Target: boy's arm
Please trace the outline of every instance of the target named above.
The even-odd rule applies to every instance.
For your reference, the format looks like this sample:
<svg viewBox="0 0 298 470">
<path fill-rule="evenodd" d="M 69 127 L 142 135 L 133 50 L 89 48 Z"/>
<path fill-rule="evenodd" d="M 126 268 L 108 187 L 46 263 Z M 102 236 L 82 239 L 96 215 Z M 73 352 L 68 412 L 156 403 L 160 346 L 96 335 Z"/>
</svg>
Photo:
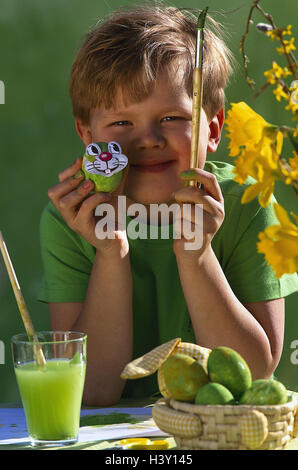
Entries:
<svg viewBox="0 0 298 470">
<path fill-rule="evenodd" d="M 128 255 L 123 258 L 110 256 L 106 258 L 97 252 L 95 258 L 86 296 L 85 303 L 50 303 L 51 328 L 56 329 L 82 331 L 87 334 L 87 366 L 83 402 L 91 406 L 108 406 L 116 403 L 120 398 L 125 384 L 124 380 L 120 379 L 120 374 L 124 367 L 132 358 L 132 301 L 131 297 L 132 287 Z"/>
<path fill-rule="evenodd" d="M 181 283 L 192 321 L 197 343 L 208 348 L 225 345 L 237 350 L 247 361 L 251 369 L 253 378 L 270 377 L 277 364 L 281 353 L 283 338 L 284 306 L 283 299 L 244 305 L 237 298 L 231 288 L 213 251 L 211 244 L 212 239 L 224 219 L 224 203 L 220 188 L 214 175 L 198 169 L 192 171 L 188 178 L 196 179 L 204 184 L 204 191 L 196 188 L 183 188 L 174 195 L 178 203 L 197 203 L 203 206 L 202 244 L 198 250 L 184 250 L 185 238 L 174 240 L 174 246 Z M 196 224 L 192 212 L 191 223 Z"/>
<path fill-rule="evenodd" d="M 120 399 L 125 383 L 120 377 L 121 372 L 126 364 L 132 360 L 133 330 L 132 319 L 132 283 L 129 258 L 128 254 L 121 257 L 120 253 L 112 256 L 97 252 L 94 262 L 85 302 L 81 312 L 73 327 L 77 331 L 84 330 L 87 334 L 87 350 L 88 358 L 87 362 L 86 383 L 84 398 L 85 404 L 107 406 L 116 403 Z"/>
<path fill-rule="evenodd" d="M 85 300 L 83 304 L 68 303 L 52 303 L 50 308 L 52 328 L 67 329 L 85 332 L 87 336 L 87 366 L 84 396 L 84 402 L 89 405 L 104 406 L 112 405 L 118 401 L 122 393 L 125 382 L 119 377 L 124 365 L 132 359 L 132 283 L 127 239 L 125 230 L 116 230 L 114 239 L 98 239 L 94 232 L 96 221 L 94 210 L 99 203 L 106 200 L 106 195 L 99 193 L 89 195 L 91 188 L 77 187 L 79 182 L 72 179 L 80 164 L 79 161 L 59 175 L 60 183 L 49 190 L 49 197 L 71 229 L 78 233 L 96 248 L 96 253 L 90 277 Z"/>
<path fill-rule="evenodd" d="M 183 290 L 191 318 L 197 343 L 202 346 L 213 348 L 224 345 L 235 349 L 244 357 L 251 369 L 253 378 L 269 378 L 272 374 L 279 361 L 282 349 L 284 325 L 284 300 L 280 299 L 243 305 L 237 298 L 230 287 L 214 253 L 211 248 L 195 263 L 177 256 L 177 262 Z"/>
</svg>

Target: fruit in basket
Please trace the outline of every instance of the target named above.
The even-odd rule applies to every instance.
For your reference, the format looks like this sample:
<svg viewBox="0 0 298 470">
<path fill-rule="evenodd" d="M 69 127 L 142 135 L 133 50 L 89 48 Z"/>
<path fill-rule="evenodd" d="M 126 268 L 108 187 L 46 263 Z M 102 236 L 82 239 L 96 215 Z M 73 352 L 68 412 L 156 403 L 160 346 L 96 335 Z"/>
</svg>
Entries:
<svg viewBox="0 0 298 470">
<path fill-rule="evenodd" d="M 206 405 L 210 404 L 211 405 L 217 405 L 234 404 L 234 398 L 231 392 L 225 387 L 221 384 L 213 382 L 209 382 L 209 383 L 203 386 L 199 389 L 197 394 L 195 398 L 195 403 L 197 404 Z"/>
<path fill-rule="evenodd" d="M 209 381 L 219 383 L 228 388 L 236 400 L 248 389 L 249 389 L 252 383 L 251 373 L 247 364 L 240 354 L 228 347 L 221 346 L 212 350 L 208 358 L 207 366 Z"/>
<path fill-rule="evenodd" d="M 253 381 L 251 387 L 247 390 L 244 393 L 239 400 L 240 404 L 255 405 L 277 405 L 286 403 L 288 400 L 287 390 L 282 383 L 276 380 L 268 379 L 270 380 L 262 379 L 257 380 Z"/>
<path fill-rule="evenodd" d="M 185 354 L 179 353 L 175 353 L 168 357 L 168 358 L 164 363 L 162 367 L 162 371 L 166 387 L 172 398 L 180 401 L 193 402 L 200 387 L 208 383 L 208 377 L 202 366 L 193 358 Z"/>
</svg>

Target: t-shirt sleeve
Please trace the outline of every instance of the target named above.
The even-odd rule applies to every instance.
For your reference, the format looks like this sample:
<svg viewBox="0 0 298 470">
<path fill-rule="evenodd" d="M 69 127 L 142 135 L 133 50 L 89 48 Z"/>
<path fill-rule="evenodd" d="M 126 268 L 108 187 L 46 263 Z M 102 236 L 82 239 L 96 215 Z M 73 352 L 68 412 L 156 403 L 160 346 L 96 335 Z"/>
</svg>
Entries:
<svg viewBox="0 0 298 470">
<path fill-rule="evenodd" d="M 84 302 L 94 258 L 95 249 L 83 239 L 69 228 L 61 216 L 51 202 L 45 208 L 42 214 L 40 224 L 40 239 L 41 255 L 43 267 L 43 276 L 37 299 L 44 302 Z"/>
<path fill-rule="evenodd" d="M 244 303 L 262 301 L 280 298 L 290 295 L 298 290 L 298 285 L 297 274 L 284 274 L 281 278 L 277 278 L 271 266 L 268 265 L 263 254 L 257 252 L 258 233 L 264 230 L 267 226 L 272 225 L 277 223 L 273 207 L 273 203 L 266 208 L 261 208 L 256 200 L 248 204 L 241 204 L 235 199 L 235 195 L 227 195 L 227 200 L 228 212 L 226 212 L 226 217 L 223 237 L 225 246 L 221 253 L 223 253 L 222 266 L 228 281 L 238 299 Z"/>
</svg>

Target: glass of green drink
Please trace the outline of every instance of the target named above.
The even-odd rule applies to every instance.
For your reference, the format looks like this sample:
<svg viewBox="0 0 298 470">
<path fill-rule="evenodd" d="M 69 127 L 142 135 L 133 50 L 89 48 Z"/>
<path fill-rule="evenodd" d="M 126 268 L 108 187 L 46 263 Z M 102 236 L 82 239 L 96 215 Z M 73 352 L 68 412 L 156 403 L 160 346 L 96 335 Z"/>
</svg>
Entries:
<svg viewBox="0 0 298 470">
<path fill-rule="evenodd" d="M 78 438 L 81 405 L 84 385 L 86 364 L 86 334 L 70 331 L 43 331 L 36 333 L 38 343 L 29 341 L 26 333 L 13 336 L 12 341 L 12 350 L 16 377 L 26 417 L 28 431 L 32 446 L 59 446 L 72 444 L 76 442 Z M 46 361 L 45 365 L 39 363 L 36 359 L 36 344 L 40 345 Z"/>
</svg>

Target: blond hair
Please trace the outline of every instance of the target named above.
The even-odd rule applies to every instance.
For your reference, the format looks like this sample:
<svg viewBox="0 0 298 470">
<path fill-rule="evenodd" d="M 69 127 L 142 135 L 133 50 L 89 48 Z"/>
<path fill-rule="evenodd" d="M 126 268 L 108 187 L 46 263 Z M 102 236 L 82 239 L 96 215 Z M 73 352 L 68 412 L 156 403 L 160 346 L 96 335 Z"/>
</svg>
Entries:
<svg viewBox="0 0 298 470">
<path fill-rule="evenodd" d="M 138 102 L 148 97 L 156 80 L 162 72 L 167 71 L 170 80 L 173 76 L 177 81 L 177 71 L 181 72 L 184 86 L 189 96 L 192 96 L 192 84 L 198 13 L 196 15 L 188 10 L 165 6 L 158 1 L 119 10 L 113 13 L 106 19 L 99 21 L 87 35 L 77 54 L 71 71 L 70 90 L 74 116 L 88 125 L 91 110 L 102 105 L 108 109 L 112 107 L 118 90 L 120 89 L 131 102 Z M 205 29 L 203 106 L 208 116 L 213 117 L 224 106 L 225 98 L 224 90 L 232 69 L 231 64 L 232 55 L 220 35 L 220 28 L 213 19 L 207 16 Z"/>
</svg>

